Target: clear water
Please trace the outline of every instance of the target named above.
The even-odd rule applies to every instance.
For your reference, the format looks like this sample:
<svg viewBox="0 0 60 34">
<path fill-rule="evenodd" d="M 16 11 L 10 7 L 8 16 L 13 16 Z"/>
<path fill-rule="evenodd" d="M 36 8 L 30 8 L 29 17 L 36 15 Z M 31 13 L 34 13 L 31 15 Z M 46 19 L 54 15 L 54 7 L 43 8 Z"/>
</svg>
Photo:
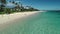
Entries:
<svg viewBox="0 0 60 34">
<path fill-rule="evenodd" d="M 60 34 L 60 12 L 56 12 L 55 10 L 55 12 L 51 11 L 52 12 L 48 11 L 50 12 L 44 12 L 33 15 L 24 20 L 21 24 L 19 20 L 17 23 L 13 24 L 5 29 L 1 31 L 0 30 L 0 34 Z"/>
</svg>

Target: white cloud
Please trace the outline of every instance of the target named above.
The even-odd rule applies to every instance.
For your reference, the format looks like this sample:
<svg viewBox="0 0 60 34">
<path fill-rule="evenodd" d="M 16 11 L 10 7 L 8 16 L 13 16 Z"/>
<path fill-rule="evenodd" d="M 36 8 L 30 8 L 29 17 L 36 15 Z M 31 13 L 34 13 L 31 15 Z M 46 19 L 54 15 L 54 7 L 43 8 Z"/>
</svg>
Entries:
<svg viewBox="0 0 60 34">
<path fill-rule="evenodd" d="M 10 3 L 8 3 L 7 6 L 14 6 L 14 4 Z"/>
<path fill-rule="evenodd" d="M 7 6 L 5 7 L 12 7 L 10 8 L 15 7 L 15 5 L 11 3 L 9 3 L 5 5 Z"/>
<path fill-rule="evenodd" d="M 16 1 L 14 2 L 19 3 L 21 1 Z"/>
</svg>

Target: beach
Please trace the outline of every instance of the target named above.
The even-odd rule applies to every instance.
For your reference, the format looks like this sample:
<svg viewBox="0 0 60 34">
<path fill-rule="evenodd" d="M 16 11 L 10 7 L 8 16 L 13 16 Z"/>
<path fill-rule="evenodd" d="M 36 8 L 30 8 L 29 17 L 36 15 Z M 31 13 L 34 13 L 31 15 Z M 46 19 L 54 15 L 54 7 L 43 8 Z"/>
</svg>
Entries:
<svg viewBox="0 0 60 34">
<path fill-rule="evenodd" d="M 34 13 L 27 16 L 25 15 L 27 17 L 21 18 L 23 17 L 10 21 L 12 20 L 8 21 L 5 25 L 3 22 L 3 25 L 0 24 L 1 25 L 0 30 L 0 34 L 60 34 L 60 12 L 56 12 L 55 10 L 55 12 L 51 11 L 52 12 L 47 11 L 49 12 L 37 12 L 35 13 L 34 11 Z M 15 14 L 16 14 L 16 13 L 15 12 Z M 7 23 L 8 23 L 8 24 L 7 25 Z"/>
<path fill-rule="evenodd" d="M 35 12 L 37 11 L 33 12 L 21 12 L 10 14 L 6 14 L 0 15 L 0 24 L 4 24 L 8 22 L 8 21 L 12 21 L 17 19 L 26 17 L 30 15 L 32 15 L 38 12 Z"/>
<path fill-rule="evenodd" d="M 8 25 L 14 24 L 18 21 L 20 21 L 18 20 L 22 21 L 27 18 L 27 17 L 35 14 L 39 12 L 35 11 L 33 12 L 19 12 L 11 14 L 4 14 L 0 15 L 0 31 L 8 27 L 10 26 Z"/>
</svg>

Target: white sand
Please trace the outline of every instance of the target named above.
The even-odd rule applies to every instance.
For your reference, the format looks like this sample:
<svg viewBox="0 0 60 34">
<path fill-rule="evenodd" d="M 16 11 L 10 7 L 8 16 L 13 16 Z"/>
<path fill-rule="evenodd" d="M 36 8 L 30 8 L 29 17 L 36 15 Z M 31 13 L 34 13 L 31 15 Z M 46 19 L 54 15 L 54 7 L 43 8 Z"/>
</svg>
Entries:
<svg viewBox="0 0 60 34">
<path fill-rule="evenodd" d="M 36 11 L 34 12 L 21 12 L 10 14 L 8 14 L 0 15 L 0 24 L 9 23 L 7 22 L 12 21 L 16 19 L 23 18 L 26 16 L 27 16 L 37 13 Z"/>
</svg>

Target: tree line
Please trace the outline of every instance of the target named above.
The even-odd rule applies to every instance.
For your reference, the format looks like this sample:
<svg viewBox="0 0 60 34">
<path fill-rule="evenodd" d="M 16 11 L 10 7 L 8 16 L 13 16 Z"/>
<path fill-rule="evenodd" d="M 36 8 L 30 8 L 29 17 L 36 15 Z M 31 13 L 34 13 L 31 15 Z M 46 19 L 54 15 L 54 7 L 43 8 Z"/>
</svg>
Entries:
<svg viewBox="0 0 60 34">
<path fill-rule="evenodd" d="M 30 11 L 39 11 L 39 10 L 34 8 L 30 6 L 28 6 L 24 7 L 21 3 L 21 2 L 16 3 L 15 1 L 8 1 L 11 3 L 15 5 L 17 5 L 13 8 L 7 8 L 6 5 L 7 4 L 6 0 L 0 0 L 1 5 L 0 6 L 0 14 L 3 13 L 1 14 L 5 13 L 9 13 L 8 14 L 15 12 L 19 12 Z M 27 8 L 26 9 L 26 7 L 27 7 Z"/>
</svg>

